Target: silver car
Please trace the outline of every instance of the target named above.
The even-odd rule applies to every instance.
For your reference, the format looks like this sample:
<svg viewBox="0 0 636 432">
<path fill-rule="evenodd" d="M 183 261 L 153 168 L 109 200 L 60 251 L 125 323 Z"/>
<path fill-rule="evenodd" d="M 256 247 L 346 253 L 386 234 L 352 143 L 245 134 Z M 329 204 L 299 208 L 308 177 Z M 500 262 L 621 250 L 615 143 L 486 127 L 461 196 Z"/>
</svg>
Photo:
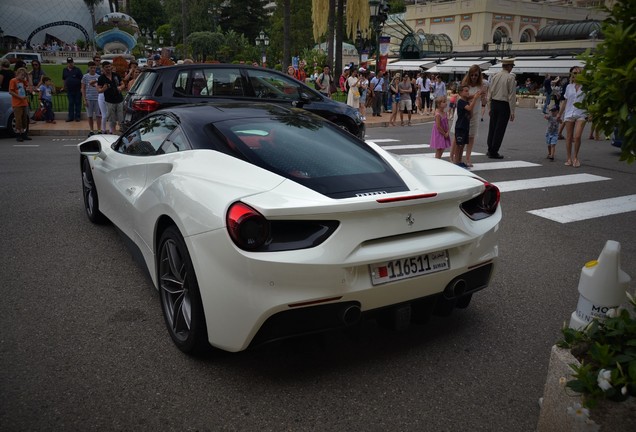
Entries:
<svg viewBox="0 0 636 432">
<path fill-rule="evenodd" d="M 0 91 L 0 130 L 8 130 L 11 136 L 15 136 L 17 132 L 13 110 L 11 102 L 11 96 L 8 92 L 4 91 Z"/>
</svg>

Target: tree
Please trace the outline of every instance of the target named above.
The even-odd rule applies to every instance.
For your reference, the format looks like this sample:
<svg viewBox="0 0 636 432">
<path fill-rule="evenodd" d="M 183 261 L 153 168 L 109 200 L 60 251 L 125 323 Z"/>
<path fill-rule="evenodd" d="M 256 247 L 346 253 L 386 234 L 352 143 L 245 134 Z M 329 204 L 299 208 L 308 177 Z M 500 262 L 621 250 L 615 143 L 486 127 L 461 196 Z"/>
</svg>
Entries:
<svg viewBox="0 0 636 432">
<path fill-rule="evenodd" d="M 282 69 L 283 71 L 287 70 L 289 60 L 291 57 L 291 43 L 290 38 L 291 16 L 291 7 L 290 0 L 284 0 L 283 3 L 283 54 Z"/>
<path fill-rule="evenodd" d="M 89 11 L 91 18 L 91 35 L 90 39 L 93 52 L 96 50 L 94 39 L 96 19 L 95 16 L 95 7 L 101 3 L 102 3 L 102 0 L 84 0 L 84 4 L 85 3 Z"/>
<path fill-rule="evenodd" d="M 222 2 L 220 8 L 221 12 L 220 21 L 220 25 L 223 31 L 233 30 L 244 35 L 250 40 L 254 40 L 267 23 L 263 10 L 264 3 L 263 0 L 227 0 Z"/>
<path fill-rule="evenodd" d="M 615 126 L 623 139 L 621 159 L 633 164 L 636 159 L 636 26 L 634 19 L 636 12 L 636 2 L 629 0 L 619 0 L 610 9 L 602 8 L 610 15 L 602 22 L 601 29 L 604 39 L 596 48 L 594 52 L 587 52 L 580 57 L 585 61 L 584 73 L 579 75 L 577 81 L 581 83 L 586 96 L 583 105 L 591 116 L 593 125 L 610 136 Z"/>
<path fill-rule="evenodd" d="M 187 42 L 191 49 L 195 60 L 203 62 L 209 58 L 218 59 L 218 52 L 220 51 L 225 39 L 223 34 L 219 32 L 193 32 L 187 38 Z"/>
<path fill-rule="evenodd" d="M 136 0 L 128 3 L 129 13 L 137 23 L 140 29 L 148 29 L 153 31 L 163 24 L 167 21 L 164 7 L 161 0 Z"/>
</svg>

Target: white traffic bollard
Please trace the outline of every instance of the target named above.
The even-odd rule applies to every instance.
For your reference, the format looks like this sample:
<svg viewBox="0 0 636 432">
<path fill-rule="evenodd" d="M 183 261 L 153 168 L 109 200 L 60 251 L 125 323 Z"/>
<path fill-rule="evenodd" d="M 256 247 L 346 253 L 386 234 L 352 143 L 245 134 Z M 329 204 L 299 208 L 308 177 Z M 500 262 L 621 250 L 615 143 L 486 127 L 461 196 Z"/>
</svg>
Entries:
<svg viewBox="0 0 636 432">
<path fill-rule="evenodd" d="M 586 263 L 582 269 L 578 287 L 580 295 L 576 311 L 572 313 L 569 327 L 578 330 L 582 329 L 586 326 L 595 318 L 604 319 L 608 310 L 619 306 L 627 300 L 626 291 L 631 277 L 620 269 L 620 242 L 609 240 L 605 245 L 598 259 Z"/>
</svg>

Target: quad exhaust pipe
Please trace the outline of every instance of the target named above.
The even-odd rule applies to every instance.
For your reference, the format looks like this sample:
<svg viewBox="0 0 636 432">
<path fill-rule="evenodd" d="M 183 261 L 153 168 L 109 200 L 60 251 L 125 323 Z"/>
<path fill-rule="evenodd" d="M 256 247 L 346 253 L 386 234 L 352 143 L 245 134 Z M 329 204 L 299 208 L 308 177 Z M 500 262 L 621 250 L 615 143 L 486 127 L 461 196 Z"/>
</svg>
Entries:
<svg viewBox="0 0 636 432">
<path fill-rule="evenodd" d="M 347 326 L 355 324 L 360 320 L 361 316 L 361 310 L 360 306 L 356 305 L 350 305 L 340 310 L 339 315 L 341 321 Z"/>
<path fill-rule="evenodd" d="M 463 279 L 456 279 L 447 286 L 444 291 L 444 297 L 447 299 L 452 299 L 460 297 L 466 292 L 467 288 L 467 282 Z"/>
</svg>

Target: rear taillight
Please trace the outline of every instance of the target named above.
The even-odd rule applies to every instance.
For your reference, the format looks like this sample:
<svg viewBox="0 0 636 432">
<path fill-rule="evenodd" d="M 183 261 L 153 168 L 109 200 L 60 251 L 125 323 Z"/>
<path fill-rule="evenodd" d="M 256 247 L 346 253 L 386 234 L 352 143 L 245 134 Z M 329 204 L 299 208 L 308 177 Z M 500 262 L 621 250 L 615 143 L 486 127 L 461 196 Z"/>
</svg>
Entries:
<svg viewBox="0 0 636 432">
<path fill-rule="evenodd" d="M 134 111 L 151 112 L 158 110 L 160 107 L 160 103 L 154 100 L 145 99 L 141 99 L 133 102 L 132 104 L 132 108 Z"/>
<path fill-rule="evenodd" d="M 472 220 L 480 220 L 490 216 L 496 212 L 500 199 L 500 191 L 495 185 L 485 182 L 485 190 L 479 195 L 465 202 L 460 205 L 461 210 Z"/>
<path fill-rule="evenodd" d="M 227 228 L 231 238 L 239 248 L 247 250 L 255 250 L 262 246 L 269 239 L 270 233 L 270 225 L 267 219 L 258 212 L 249 206 L 240 202 L 236 202 L 229 207 L 226 218 Z"/>
<path fill-rule="evenodd" d="M 234 243 L 241 249 L 256 252 L 274 252 L 307 249 L 320 245 L 332 235 L 341 224 L 335 220 L 277 220 L 269 221 L 257 211 L 244 203 L 236 202 L 229 207 L 226 217 L 227 230 Z"/>
</svg>

